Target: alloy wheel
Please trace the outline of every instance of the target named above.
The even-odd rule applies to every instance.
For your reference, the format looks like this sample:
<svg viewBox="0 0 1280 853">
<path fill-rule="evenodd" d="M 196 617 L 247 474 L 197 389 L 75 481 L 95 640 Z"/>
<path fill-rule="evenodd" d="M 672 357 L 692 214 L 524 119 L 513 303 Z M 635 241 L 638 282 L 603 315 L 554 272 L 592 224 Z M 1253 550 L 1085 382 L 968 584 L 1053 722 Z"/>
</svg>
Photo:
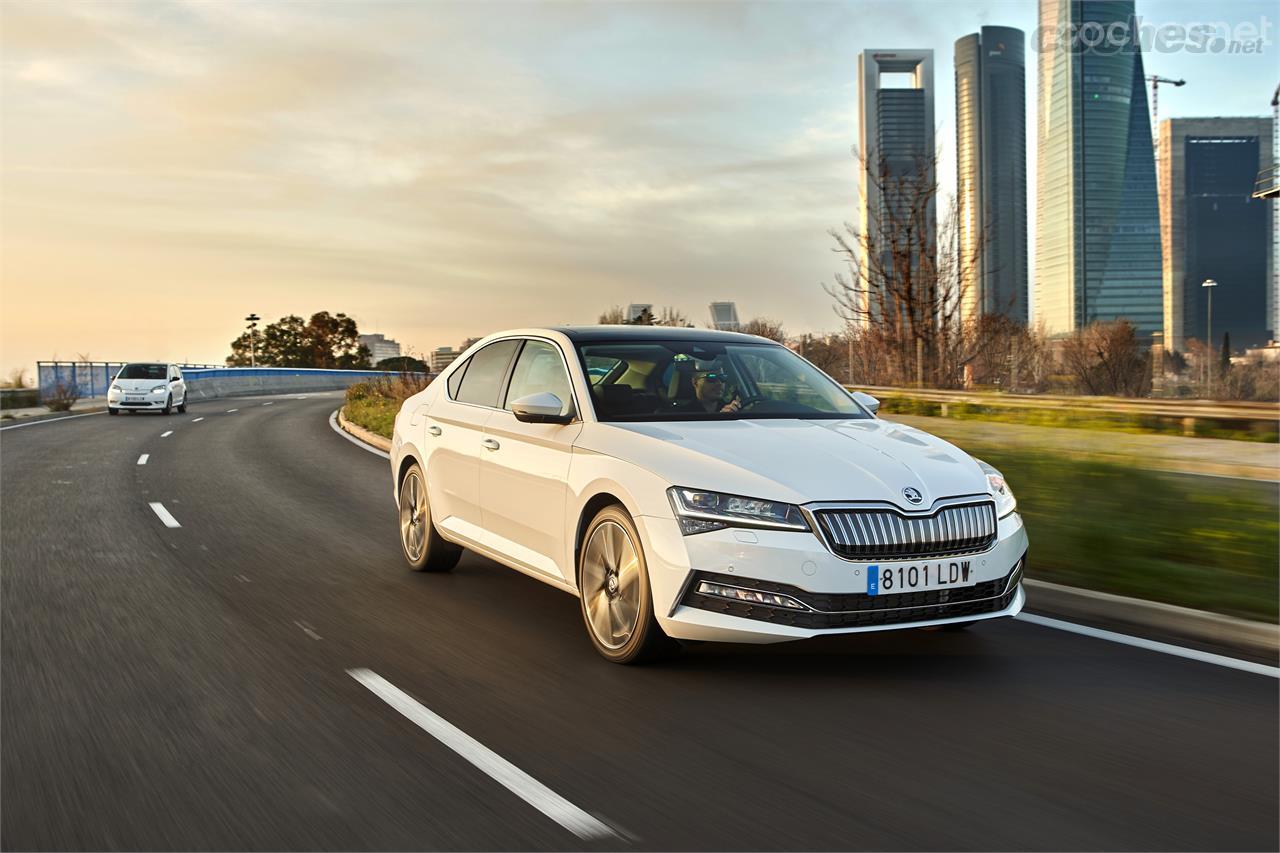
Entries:
<svg viewBox="0 0 1280 853">
<path fill-rule="evenodd" d="M 637 627 L 642 590 L 640 561 L 635 547 L 627 531 L 617 522 L 607 520 L 594 528 L 584 550 L 582 570 L 582 594 L 588 621 L 598 641 L 608 649 L 619 649 L 628 643 Z"/>
<path fill-rule="evenodd" d="M 427 521 L 426 503 L 424 499 L 421 478 L 416 470 L 410 472 L 402 485 L 400 495 L 400 527 L 403 546 L 410 561 L 415 563 L 422 558 L 426 537 Z"/>
</svg>

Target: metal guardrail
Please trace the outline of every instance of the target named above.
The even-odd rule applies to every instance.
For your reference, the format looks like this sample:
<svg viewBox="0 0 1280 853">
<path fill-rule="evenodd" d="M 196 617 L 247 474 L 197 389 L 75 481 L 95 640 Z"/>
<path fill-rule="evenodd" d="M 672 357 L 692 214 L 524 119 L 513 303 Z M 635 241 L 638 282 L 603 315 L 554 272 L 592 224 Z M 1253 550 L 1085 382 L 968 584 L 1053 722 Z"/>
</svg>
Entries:
<svg viewBox="0 0 1280 853">
<path fill-rule="evenodd" d="M 1170 418 L 1183 420 L 1200 418 L 1227 421 L 1244 421 L 1280 424 L 1280 403 L 1227 402 L 1207 400 L 1168 400 L 1162 399 L 1050 395 L 1028 395 L 872 386 L 845 386 L 852 390 L 861 390 L 878 397 L 897 396 L 940 403 L 946 404 L 966 404 L 1011 409 L 1045 409 L 1065 411 L 1104 412 Z"/>
</svg>

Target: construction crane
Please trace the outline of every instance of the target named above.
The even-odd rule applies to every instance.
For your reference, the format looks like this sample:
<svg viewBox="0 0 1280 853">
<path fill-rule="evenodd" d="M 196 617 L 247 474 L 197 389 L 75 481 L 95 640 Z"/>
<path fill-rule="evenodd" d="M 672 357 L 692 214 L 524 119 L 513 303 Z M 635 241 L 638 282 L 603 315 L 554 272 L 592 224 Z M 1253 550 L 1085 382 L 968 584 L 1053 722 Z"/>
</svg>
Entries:
<svg viewBox="0 0 1280 853">
<path fill-rule="evenodd" d="M 1187 82 L 1182 79 L 1176 79 L 1168 78 L 1157 75 L 1148 75 L 1144 78 L 1151 83 L 1152 97 L 1152 110 L 1153 120 L 1157 134 L 1159 131 L 1158 108 L 1158 87 L 1160 83 L 1164 83 L 1178 87 L 1184 86 Z"/>
</svg>

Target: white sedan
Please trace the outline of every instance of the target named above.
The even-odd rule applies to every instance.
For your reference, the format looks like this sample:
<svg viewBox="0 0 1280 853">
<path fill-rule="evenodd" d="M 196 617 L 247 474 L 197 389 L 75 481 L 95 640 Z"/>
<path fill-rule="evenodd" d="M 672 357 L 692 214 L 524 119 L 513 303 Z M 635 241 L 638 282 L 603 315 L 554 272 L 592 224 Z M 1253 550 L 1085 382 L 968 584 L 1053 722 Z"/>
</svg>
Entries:
<svg viewBox="0 0 1280 853">
<path fill-rule="evenodd" d="M 877 417 L 874 397 L 848 391 L 791 350 L 756 336 L 694 329 L 592 326 L 518 330 L 491 335 L 474 345 L 425 390 L 406 401 L 396 420 L 390 457 L 402 553 L 415 570 L 451 570 L 464 547 L 579 597 L 588 636 L 601 655 L 620 664 L 649 659 L 687 639 L 765 643 L 844 633 L 933 626 L 958 626 L 1020 612 L 1027 537 L 1012 493 L 999 472 L 942 439 Z"/>
</svg>

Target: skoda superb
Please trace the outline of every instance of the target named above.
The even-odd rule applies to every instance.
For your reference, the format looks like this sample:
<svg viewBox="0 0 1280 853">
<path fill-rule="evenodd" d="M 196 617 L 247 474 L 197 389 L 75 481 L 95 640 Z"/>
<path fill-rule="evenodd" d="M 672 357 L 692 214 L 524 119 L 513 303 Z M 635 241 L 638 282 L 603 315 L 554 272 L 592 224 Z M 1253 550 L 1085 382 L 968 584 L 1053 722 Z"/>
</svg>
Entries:
<svg viewBox="0 0 1280 853">
<path fill-rule="evenodd" d="M 998 471 L 933 435 L 878 418 L 875 398 L 845 389 L 790 349 L 755 336 L 694 329 L 595 326 L 511 331 L 490 336 L 474 345 L 422 392 L 406 401 L 396 419 L 390 460 L 402 552 L 412 569 L 449 571 L 466 548 L 579 597 L 587 635 L 602 656 L 618 663 L 642 662 L 686 640 L 766 643 L 845 633 L 937 626 L 958 627 L 1020 612 L 1027 539 L 1012 492 Z"/>
</svg>

